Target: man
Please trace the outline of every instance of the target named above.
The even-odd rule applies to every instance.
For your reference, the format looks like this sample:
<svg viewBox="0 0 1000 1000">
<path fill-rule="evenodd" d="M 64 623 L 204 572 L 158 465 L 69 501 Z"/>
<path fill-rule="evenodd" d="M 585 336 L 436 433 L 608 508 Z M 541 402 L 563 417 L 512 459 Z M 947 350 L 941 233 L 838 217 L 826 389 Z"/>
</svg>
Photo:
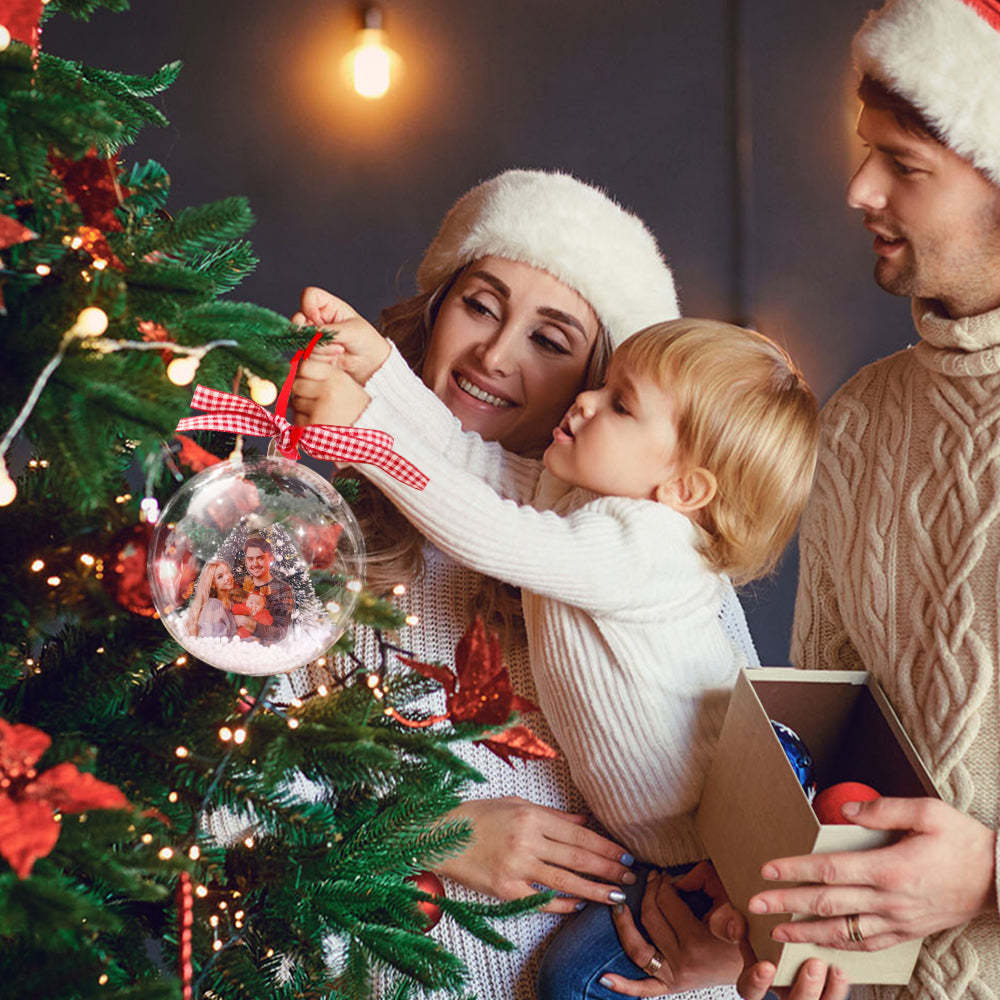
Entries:
<svg viewBox="0 0 1000 1000">
<path fill-rule="evenodd" d="M 243 588 L 246 593 L 245 605 L 250 614 L 235 613 L 235 617 L 242 637 L 269 644 L 281 641 L 288 632 L 294 603 L 291 587 L 286 581 L 271 575 L 270 568 L 273 561 L 273 550 L 269 542 L 261 535 L 251 535 L 245 544 L 244 561 L 249 575 L 244 579 Z"/>
<path fill-rule="evenodd" d="M 801 566 L 791 657 L 799 668 L 867 668 L 879 679 L 944 799 L 890 799 L 844 806 L 845 815 L 865 827 L 903 831 L 906 835 L 887 849 L 783 860 L 764 865 L 765 878 L 828 884 L 764 892 L 750 900 L 752 912 L 819 914 L 820 920 L 779 924 L 774 938 L 869 950 L 927 936 L 910 985 L 855 990 L 851 997 L 988 999 L 1000 996 L 1000 922 L 997 911 L 997 828 L 1000 824 L 1000 359 L 1000 4 L 995 0 L 890 0 L 867 20 L 854 40 L 863 106 L 857 129 L 868 150 L 848 189 L 848 199 L 874 237 L 875 281 L 889 293 L 910 297 L 919 343 L 861 370 L 827 404 L 816 484 L 800 533 Z"/>
</svg>

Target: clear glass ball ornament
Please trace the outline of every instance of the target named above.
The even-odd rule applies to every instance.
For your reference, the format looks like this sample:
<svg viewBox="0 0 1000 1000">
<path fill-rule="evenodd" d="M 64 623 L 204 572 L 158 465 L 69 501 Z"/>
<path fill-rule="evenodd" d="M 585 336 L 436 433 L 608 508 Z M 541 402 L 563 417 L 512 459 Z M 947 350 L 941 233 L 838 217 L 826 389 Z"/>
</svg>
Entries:
<svg viewBox="0 0 1000 1000">
<path fill-rule="evenodd" d="M 348 625 L 363 583 L 364 549 L 360 528 L 348 504 L 326 480 L 304 465 L 276 456 L 248 460 L 219 462 L 188 480 L 163 508 L 151 540 L 147 566 L 154 605 L 166 629 L 190 654 L 217 668 L 238 673 L 261 675 L 289 672 L 319 657 L 338 639 Z"/>
</svg>

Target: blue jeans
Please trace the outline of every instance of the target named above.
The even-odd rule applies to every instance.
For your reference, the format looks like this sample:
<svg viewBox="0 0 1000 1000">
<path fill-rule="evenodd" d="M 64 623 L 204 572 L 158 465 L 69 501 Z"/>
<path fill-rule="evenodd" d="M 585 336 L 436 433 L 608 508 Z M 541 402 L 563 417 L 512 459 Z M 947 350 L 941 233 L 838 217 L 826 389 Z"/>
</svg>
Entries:
<svg viewBox="0 0 1000 1000">
<path fill-rule="evenodd" d="M 600 977 L 610 972 L 634 979 L 644 979 L 649 977 L 627 957 L 621 945 L 611 917 L 611 907 L 605 904 L 589 903 L 582 911 L 565 921 L 548 946 L 542 958 L 538 973 L 537 1000 L 621 1000 L 622 995 L 599 984 Z M 637 925 L 641 929 L 640 908 L 647 875 L 653 867 L 639 862 L 632 868 L 638 878 L 634 885 L 622 887 L 629 907 Z M 711 899 L 701 892 L 681 893 L 683 899 L 700 918 L 711 907 Z M 672 874 L 679 874 L 693 866 L 687 865 L 667 870 Z"/>
</svg>

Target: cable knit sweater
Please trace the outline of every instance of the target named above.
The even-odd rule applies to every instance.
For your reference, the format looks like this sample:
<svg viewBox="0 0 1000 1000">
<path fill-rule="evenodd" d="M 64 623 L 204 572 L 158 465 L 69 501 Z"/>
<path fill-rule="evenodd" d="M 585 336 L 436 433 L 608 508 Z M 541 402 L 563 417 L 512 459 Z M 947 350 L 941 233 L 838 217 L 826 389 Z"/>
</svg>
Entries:
<svg viewBox="0 0 1000 1000">
<path fill-rule="evenodd" d="M 800 535 L 800 574 L 791 657 L 798 667 L 868 669 L 878 678 L 944 798 L 993 829 L 1000 827 L 1000 715 L 997 674 L 1000 647 L 1000 310 L 955 321 L 940 316 L 929 301 L 913 300 L 913 315 L 921 342 L 861 370 L 825 406 L 817 479 Z M 910 986 L 851 991 L 853 995 L 931 1000 L 994 1000 L 1000 996 L 1000 920 L 996 911 L 926 940 Z"/>
</svg>

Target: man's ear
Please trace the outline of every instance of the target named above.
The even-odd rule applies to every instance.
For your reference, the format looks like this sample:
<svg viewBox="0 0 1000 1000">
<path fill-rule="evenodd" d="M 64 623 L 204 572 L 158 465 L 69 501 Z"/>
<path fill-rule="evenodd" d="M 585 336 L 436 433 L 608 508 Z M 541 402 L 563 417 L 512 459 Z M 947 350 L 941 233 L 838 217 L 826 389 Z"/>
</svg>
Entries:
<svg viewBox="0 0 1000 1000">
<path fill-rule="evenodd" d="M 717 481 L 713 473 L 701 467 L 693 467 L 678 475 L 664 481 L 655 488 L 655 499 L 681 513 L 689 515 L 693 514 L 710 503 L 717 493 Z"/>
</svg>

